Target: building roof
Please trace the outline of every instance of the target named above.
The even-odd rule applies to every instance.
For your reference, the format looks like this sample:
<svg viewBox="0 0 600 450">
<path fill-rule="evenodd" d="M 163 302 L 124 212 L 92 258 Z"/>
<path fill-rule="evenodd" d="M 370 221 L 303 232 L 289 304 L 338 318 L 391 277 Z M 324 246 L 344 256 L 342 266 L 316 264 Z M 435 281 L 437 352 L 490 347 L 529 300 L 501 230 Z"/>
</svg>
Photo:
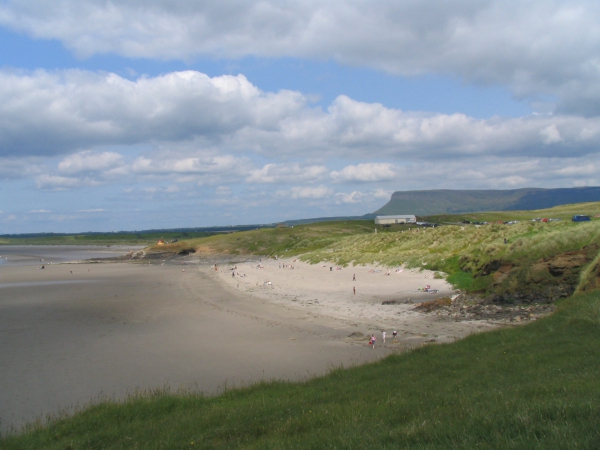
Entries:
<svg viewBox="0 0 600 450">
<path fill-rule="evenodd" d="M 407 219 L 414 218 L 417 216 L 413 215 L 384 215 L 382 216 L 376 216 L 376 219 Z"/>
</svg>

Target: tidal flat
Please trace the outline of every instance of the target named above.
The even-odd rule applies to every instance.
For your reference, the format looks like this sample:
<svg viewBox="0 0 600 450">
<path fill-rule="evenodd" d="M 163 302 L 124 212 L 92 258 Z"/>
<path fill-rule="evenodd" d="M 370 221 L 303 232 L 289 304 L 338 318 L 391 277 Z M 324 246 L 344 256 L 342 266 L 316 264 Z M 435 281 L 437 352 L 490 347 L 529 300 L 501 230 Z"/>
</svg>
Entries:
<svg viewBox="0 0 600 450">
<path fill-rule="evenodd" d="M 226 386 L 243 385 L 266 379 L 302 380 L 323 373 L 342 364 L 347 366 L 377 359 L 390 353 L 390 349 L 371 349 L 363 345 L 351 345 L 344 341 L 348 333 L 347 327 L 334 328 L 325 320 L 301 321 L 297 312 L 263 302 L 232 291 L 194 267 L 177 265 L 114 263 L 48 264 L 42 269 L 38 268 L 45 262 L 36 261 L 39 252 L 32 257 L 0 265 L 0 417 L 2 429 L 19 428 L 24 424 L 46 416 L 73 412 L 76 408 L 105 399 L 120 399 L 138 390 L 150 390 L 166 386 L 215 394 Z"/>
</svg>

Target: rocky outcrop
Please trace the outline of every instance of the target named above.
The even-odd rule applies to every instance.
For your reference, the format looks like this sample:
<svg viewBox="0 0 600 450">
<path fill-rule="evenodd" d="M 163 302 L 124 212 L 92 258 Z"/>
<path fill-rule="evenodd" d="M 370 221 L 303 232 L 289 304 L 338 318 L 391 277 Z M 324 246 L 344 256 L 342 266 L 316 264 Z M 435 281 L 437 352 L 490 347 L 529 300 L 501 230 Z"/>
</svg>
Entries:
<svg viewBox="0 0 600 450">
<path fill-rule="evenodd" d="M 488 275 L 491 268 L 496 270 L 491 274 L 493 282 L 489 290 L 493 293 L 485 299 L 485 304 L 515 304 L 548 303 L 572 295 L 579 285 L 582 271 L 587 265 L 595 259 L 598 252 L 598 246 L 591 246 L 575 251 L 571 251 L 538 260 L 531 264 L 514 265 L 510 263 L 491 262 L 482 269 L 482 275 Z M 591 283 L 600 288 L 600 266 L 594 273 Z"/>
<path fill-rule="evenodd" d="M 508 324 L 531 321 L 547 315 L 555 310 L 555 305 L 546 303 L 535 303 L 524 305 L 491 304 L 475 295 L 466 294 L 462 294 L 452 298 L 443 298 L 421 303 L 413 310 L 425 313 L 432 313 L 438 316 L 443 320 L 461 321 L 482 320 L 495 323 Z"/>
</svg>

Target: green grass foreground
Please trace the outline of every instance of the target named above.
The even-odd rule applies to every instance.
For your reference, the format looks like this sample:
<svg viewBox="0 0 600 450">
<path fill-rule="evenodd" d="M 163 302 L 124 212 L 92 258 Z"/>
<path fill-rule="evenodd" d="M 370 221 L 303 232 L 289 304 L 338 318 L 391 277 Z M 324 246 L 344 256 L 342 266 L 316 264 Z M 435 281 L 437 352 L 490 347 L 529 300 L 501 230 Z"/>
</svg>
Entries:
<svg viewBox="0 0 600 450">
<path fill-rule="evenodd" d="M 390 356 L 379 362 L 346 369 L 336 369 L 326 376 L 299 383 L 266 382 L 242 389 L 231 389 L 216 397 L 188 394 L 176 395 L 165 392 L 134 396 L 122 403 L 105 403 L 90 407 L 72 417 L 32 427 L 18 435 L 5 436 L 0 442 L 1 449 L 123 449 L 264 448 L 271 449 L 304 448 L 359 448 L 398 449 L 499 448 L 530 449 L 598 448 L 600 437 L 600 293 L 596 291 L 564 300 L 554 315 L 527 325 L 474 335 L 452 344 L 421 347 L 409 352 Z"/>
</svg>

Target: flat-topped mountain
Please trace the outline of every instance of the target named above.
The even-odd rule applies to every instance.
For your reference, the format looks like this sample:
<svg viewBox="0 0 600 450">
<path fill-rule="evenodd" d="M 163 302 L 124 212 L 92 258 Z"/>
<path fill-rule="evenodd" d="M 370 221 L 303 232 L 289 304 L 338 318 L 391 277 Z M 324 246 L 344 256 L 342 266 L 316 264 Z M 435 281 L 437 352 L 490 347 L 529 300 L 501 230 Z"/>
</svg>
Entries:
<svg viewBox="0 0 600 450">
<path fill-rule="evenodd" d="M 574 188 L 558 188 L 554 189 L 528 188 L 509 190 L 430 190 L 398 191 L 393 193 L 389 202 L 372 214 L 381 215 L 404 214 L 426 215 L 439 214 L 450 214 L 472 212 L 543 209 L 565 204 L 600 201 L 600 187 L 578 187 Z"/>
</svg>

